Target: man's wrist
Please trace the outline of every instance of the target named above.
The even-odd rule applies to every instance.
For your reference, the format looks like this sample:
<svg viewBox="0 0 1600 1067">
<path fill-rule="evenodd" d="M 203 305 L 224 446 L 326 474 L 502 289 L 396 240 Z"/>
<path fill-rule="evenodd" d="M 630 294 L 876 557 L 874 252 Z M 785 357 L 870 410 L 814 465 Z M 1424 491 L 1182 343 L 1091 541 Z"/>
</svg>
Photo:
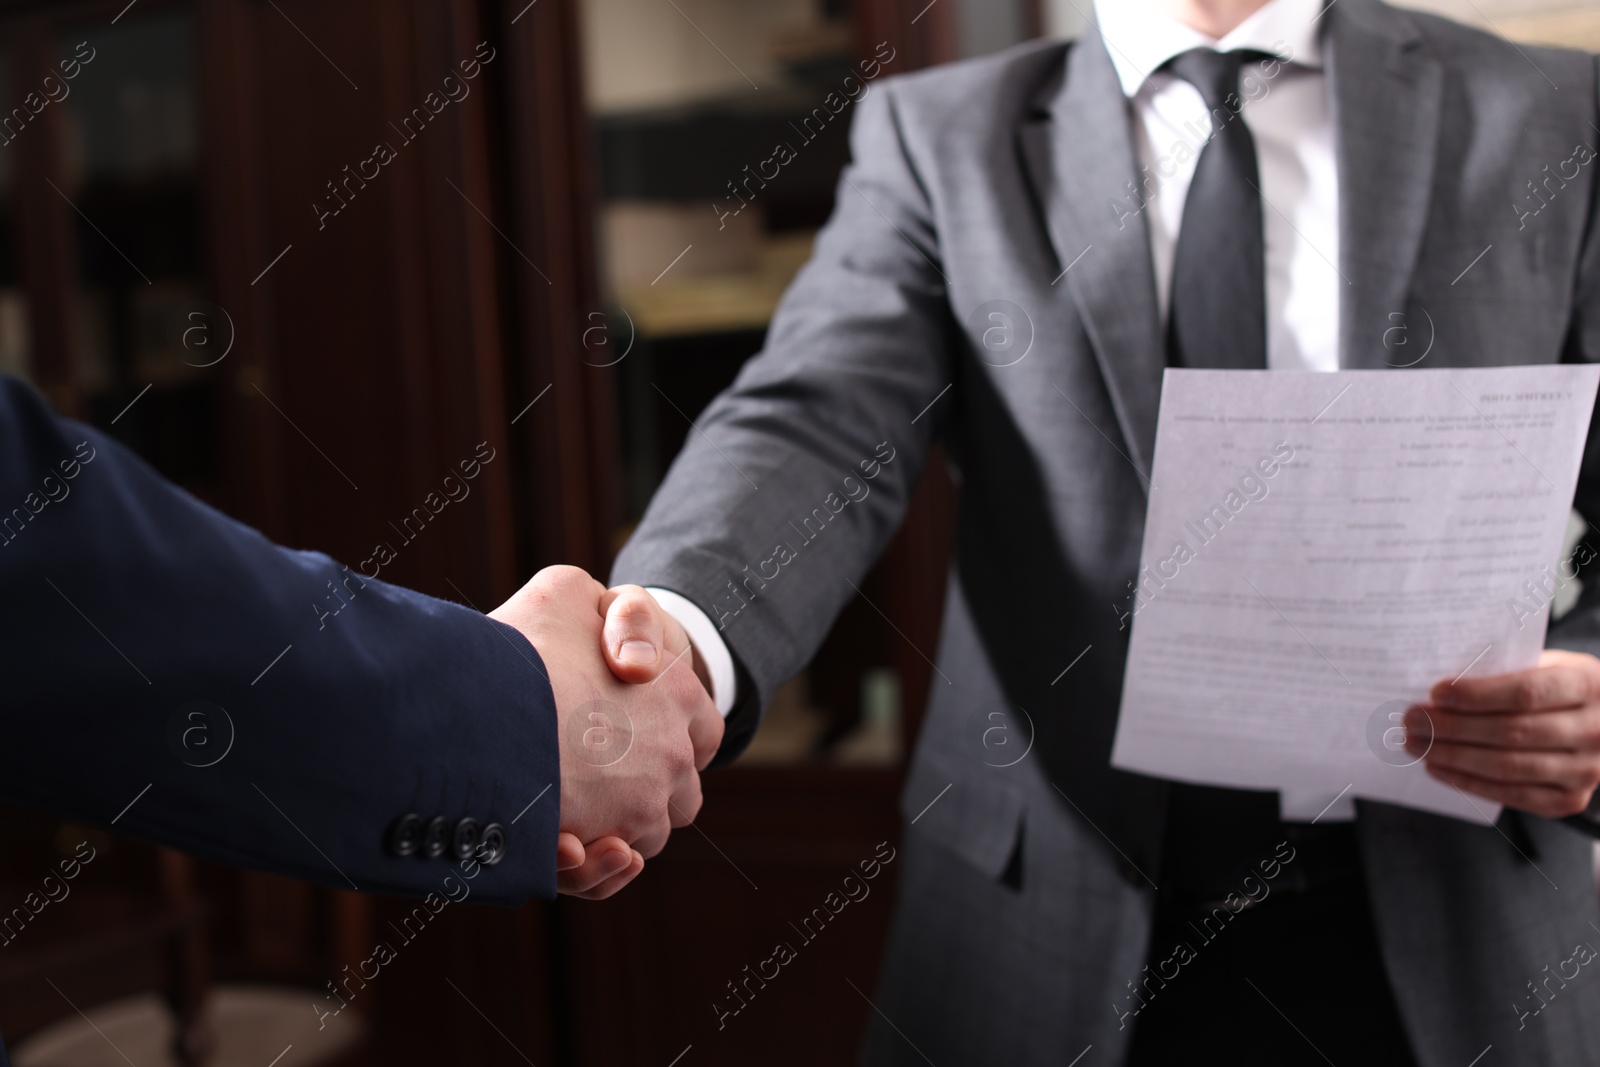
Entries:
<svg viewBox="0 0 1600 1067">
<path fill-rule="evenodd" d="M 715 692 L 708 665 L 691 638 L 690 643 L 690 659 L 694 673 L 701 682 L 708 694 L 712 696 L 714 701 Z"/>
<path fill-rule="evenodd" d="M 644 587 L 658 604 L 683 627 L 690 641 L 696 674 L 705 686 L 719 712 L 725 717 L 730 713 L 737 699 L 737 682 L 731 654 L 719 636 L 715 626 L 702 609 L 677 592 L 657 587 Z"/>
</svg>

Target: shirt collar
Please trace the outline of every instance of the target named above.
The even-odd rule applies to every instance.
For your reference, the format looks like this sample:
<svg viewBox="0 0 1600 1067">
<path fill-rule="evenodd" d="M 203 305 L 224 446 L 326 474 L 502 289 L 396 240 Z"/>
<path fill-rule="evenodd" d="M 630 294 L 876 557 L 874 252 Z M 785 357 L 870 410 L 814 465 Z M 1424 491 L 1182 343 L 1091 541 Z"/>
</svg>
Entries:
<svg viewBox="0 0 1600 1067">
<path fill-rule="evenodd" d="M 1219 41 L 1173 19 L 1155 14 L 1136 0 L 1094 0 L 1095 17 L 1126 96 L 1131 98 L 1140 91 L 1148 77 L 1170 58 L 1195 47 L 1213 47 L 1223 52 L 1246 48 L 1289 55 L 1295 64 L 1312 69 L 1321 67 L 1321 47 L 1317 31 L 1324 0 L 1272 0 Z"/>
</svg>

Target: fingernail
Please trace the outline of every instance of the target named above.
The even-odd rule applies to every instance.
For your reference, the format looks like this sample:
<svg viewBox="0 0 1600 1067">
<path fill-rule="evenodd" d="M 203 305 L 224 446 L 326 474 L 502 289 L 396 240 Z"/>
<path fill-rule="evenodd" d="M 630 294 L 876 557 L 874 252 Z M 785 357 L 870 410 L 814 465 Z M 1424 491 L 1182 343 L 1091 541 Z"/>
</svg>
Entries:
<svg viewBox="0 0 1600 1067">
<path fill-rule="evenodd" d="M 609 877 L 625 870 L 631 861 L 631 854 L 614 850 L 605 860 L 603 866 L 604 874 Z"/>
<path fill-rule="evenodd" d="M 657 655 L 654 645 L 646 641 L 633 640 L 624 642 L 619 648 L 619 658 L 622 663 L 630 665 L 647 665 L 655 662 Z"/>
</svg>

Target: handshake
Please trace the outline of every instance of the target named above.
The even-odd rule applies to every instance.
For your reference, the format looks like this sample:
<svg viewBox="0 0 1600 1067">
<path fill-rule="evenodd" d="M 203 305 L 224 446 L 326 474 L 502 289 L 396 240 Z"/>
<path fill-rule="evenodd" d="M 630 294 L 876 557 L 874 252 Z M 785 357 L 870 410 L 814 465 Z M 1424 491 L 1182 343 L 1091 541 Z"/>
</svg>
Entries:
<svg viewBox="0 0 1600 1067">
<path fill-rule="evenodd" d="M 534 645 L 544 663 L 554 694 L 560 752 L 560 825 L 556 861 L 559 892 L 591 899 L 605 899 L 627 885 L 665 844 L 672 829 L 688 825 L 698 813 L 702 798 L 698 772 L 707 766 L 721 745 L 724 726 L 686 632 L 644 589 L 630 585 L 608 590 L 580 568 L 557 566 L 544 569 L 489 616 L 516 628 Z"/>
</svg>

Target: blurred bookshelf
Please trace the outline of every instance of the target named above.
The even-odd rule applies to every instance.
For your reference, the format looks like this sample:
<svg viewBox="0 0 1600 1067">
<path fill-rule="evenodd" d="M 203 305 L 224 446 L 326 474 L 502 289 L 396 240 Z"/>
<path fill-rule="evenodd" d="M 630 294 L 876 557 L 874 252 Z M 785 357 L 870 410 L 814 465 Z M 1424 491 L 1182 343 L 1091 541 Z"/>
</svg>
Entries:
<svg viewBox="0 0 1600 1067">
<path fill-rule="evenodd" d="M 1560 9 L 1525 15 L 1514 15 L 1499 22 L 1499 29 L 1509 38 L 1528 44 L 1575 48 L 1593 52 L 1600 51 L 1600 8 L 1591 5 L 1580 8 Z"/>
<path fill-rule="evenodd" d="M 72 25 L 58 32 L 57 50 L 85 65 L 60 104 L 59 191 L 74 207 L 76 294 L 71 317 L 72 357 L 83 415 L 134 448 L 171 479 L 202 496 L 215 500 L 220 489 L 221 417 L 217 375 L 207 374 L 208 346 L 222 351 L 224 323 L 213 322 L 205 275 L 192 12 L 174 7 L 109 25 Z M 203 335 L 216 332 L 214 346 Z"/>
<path fill-rule="evenodd" d="M 1575 3 L 1571 0 L 1401 0 L 1399 6 L 1428 11 L 1498 34 L 1521 44 L 1552 46 L 1600 52 L 1600 9 L 1591 3 Z"/>
<path fill-rule="evenodd" d="M 689 423 L 760 348 L 780 298 L 810 254 L 814 235 L 832 211 L 835 187 L 849 156 L 848 128 L 864 71 L 878 77 L 908 68 L 892 45 L 873 59 L 873 44 L 862 39 L 853 5 L 839 0 L 787 0 L 760 6 L 713 0 L 667 5 L 599 0 L 584 6 L 585 91 L 595 147 L 596 239 L 602 297 L 632 326 L 633 347 L 613 369 L 621 442 L 623 540 L 691 431 Z M 803 764 L 898 769 L 906 755 L 901 679 L 893 628 L 859 604 L 846 612 L 810 668 L 779 691 L 740 767 Z M 863 587 L 868 597 L 892 605 L 897 601 L 886 573 L 875 572 Z"/>
<path fill-rule="evenodd" d="M 30 311 L 22 275 L 16 221 L 17 176 L 12 153 L 0 150 L 0 373 L 31 379 L 33 371 Z M 0 86 L 10 86 L 13 81 L 14 66 L 10 48 L 0 47 Z"/>
</svg>

